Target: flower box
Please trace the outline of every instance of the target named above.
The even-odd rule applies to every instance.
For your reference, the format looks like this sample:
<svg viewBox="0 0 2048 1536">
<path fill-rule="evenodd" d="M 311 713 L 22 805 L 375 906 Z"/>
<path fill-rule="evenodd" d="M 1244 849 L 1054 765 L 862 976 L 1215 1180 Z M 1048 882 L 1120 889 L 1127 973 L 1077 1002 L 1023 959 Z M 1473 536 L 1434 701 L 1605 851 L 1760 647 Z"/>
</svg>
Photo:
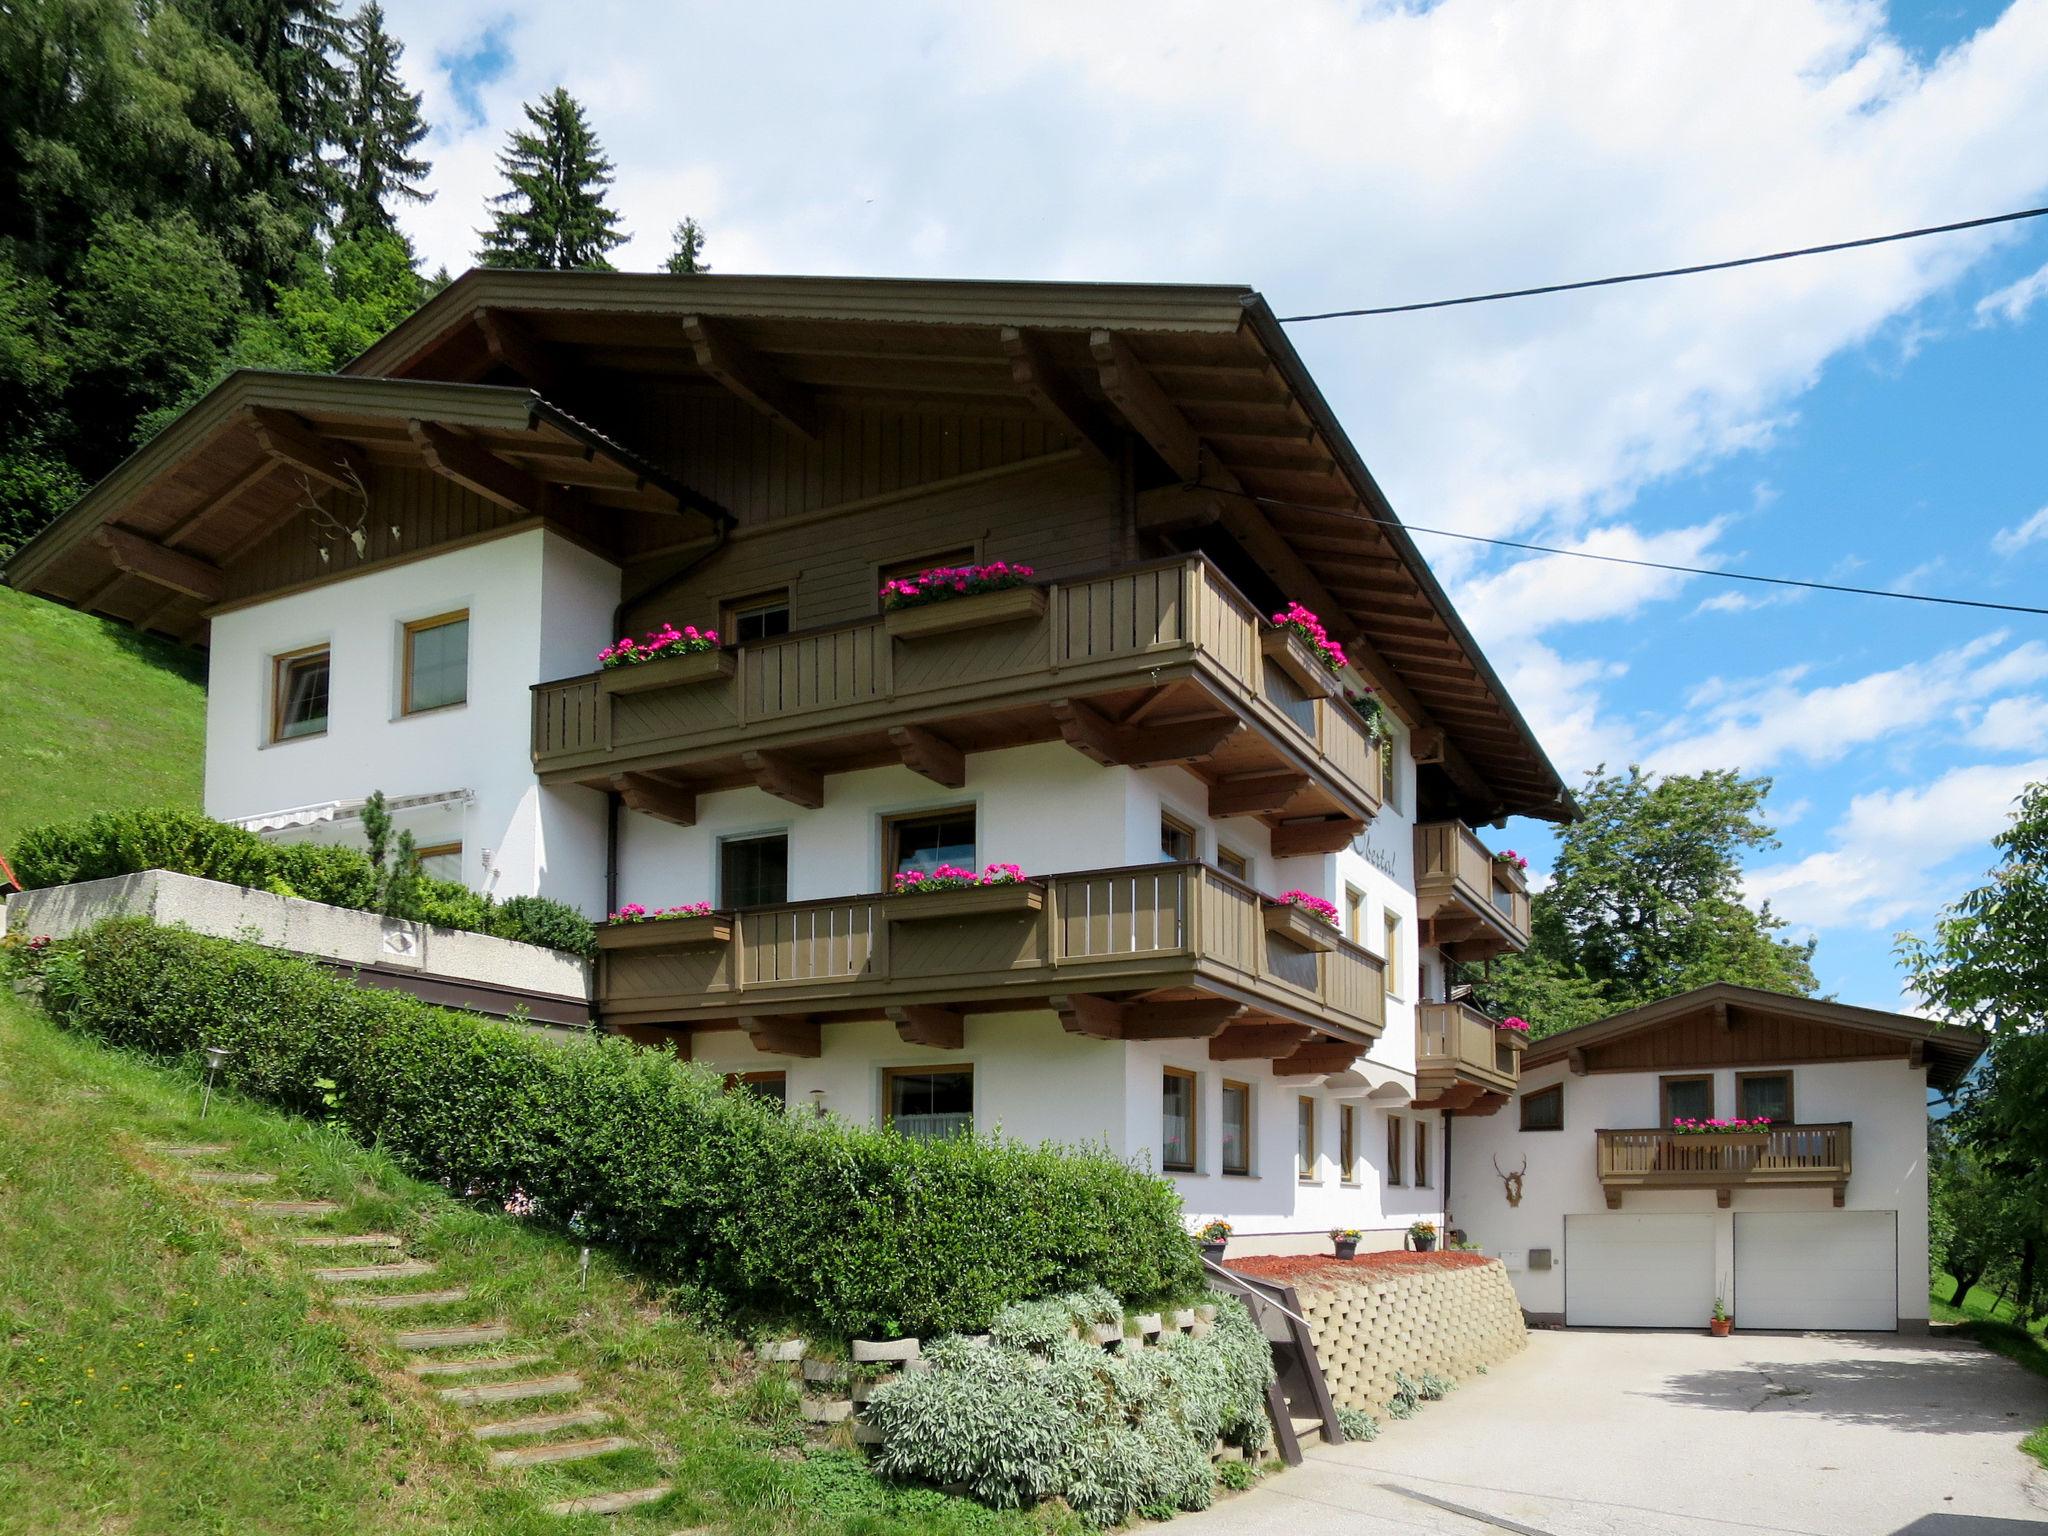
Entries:
<svg viewBox="0 0 2048 1536">
<path fill-rule="evenodd" d="M 728 943 L 732 935 L 732 920 L 729 914 L 714 913 L 704 916 L 670 919 L 654 919 L 623 923 L 599 925 L 595 931 L 598 948 L 609 951 L 651 948 L 676 948 Z"/>
<path fill-rule="evenodd" d="M 1313 697 L 1334 697 L 1341 686 L 1338 675 L 1323 665 L 1309 645 L 1291 630 L 1271 627 L 1261 630 L 1260 642 L 1264 655 Z"/>
<path fill-rule="evenodd" d="M 1015 912 L 1040 912 L 1044 903 L 1044 887 L 1027 881 L 988 885 L 918 894 L 891 895 L 878 906 L 883 921 L 892 923 L 949 919 Z"/>
<path fill-rule="evenodd" d="M 1318 952 L 1327 952 L 1336 949 L 1340 935 L 1336 926 L 1293 904 L 1266 904 L 1263 908 L 1263 919 L 1266 932 L 1284 937 L 1306 949 Z"/>
<path fill-rule="evenodd" d="M 723 648 L 669 657 L 654 661 L 601 669 L 599 676 L 601 693 L 612 696 L 731 679 L 736 671 L 736 654 Z"/>
<path fill-rule="evenodd" d="M 999 591 L 979 593 L 926 602 L 914 606 L 887 610 L 884 615 L 885 632 L 893 638 L 910 640 L 932 635 L 1009 623 L 1037 620 L 1044 615 L 1047 603 L 1045 588 L 1028 584 Z"/>
</svg>

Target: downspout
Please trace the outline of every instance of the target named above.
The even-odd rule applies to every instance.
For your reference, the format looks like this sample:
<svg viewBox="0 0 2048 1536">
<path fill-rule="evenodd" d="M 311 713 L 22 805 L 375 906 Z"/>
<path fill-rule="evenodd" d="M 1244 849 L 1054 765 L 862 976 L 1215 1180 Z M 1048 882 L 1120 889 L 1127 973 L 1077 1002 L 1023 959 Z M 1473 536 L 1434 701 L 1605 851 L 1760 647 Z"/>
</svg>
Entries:
<svg viewBox="0 0 2048 1536">
<path fill-rule="evenodd" d="M 1444 1210 L 1443 1250 L 1450 1249 L 1453 1215 L 1450 1205 L 1450 1196 L 1452 1188 L 1452 1133 L 1455 1116 L 1447 1111 L 1442 1114 L 1443 1136 L 1443 1152 L 1442 1167 Z"/>
<path fill-rule="evenodd" d="M 606 791 L 607 805 L 605 907 L 607 914 L 617 911 L 619 904 L 619 860 L 621 796 L 615 788 Z"/>
</svg>

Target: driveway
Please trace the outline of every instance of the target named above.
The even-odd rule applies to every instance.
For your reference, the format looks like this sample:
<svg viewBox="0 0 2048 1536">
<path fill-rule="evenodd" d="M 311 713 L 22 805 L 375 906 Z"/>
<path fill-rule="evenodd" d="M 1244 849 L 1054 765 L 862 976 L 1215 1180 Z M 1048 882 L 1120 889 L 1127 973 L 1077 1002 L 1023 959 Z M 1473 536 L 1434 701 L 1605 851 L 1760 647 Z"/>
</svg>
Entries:
<svg viewBox="0 0 2048 1536">
<path fill-rule="evenodd" d="M 1478 1536 L 1501 1529 L 1567 1536 L 2036 1536 L 2048 1530 L 2048 1475 L 2016 1447 L 2019 1437 L 2048 1419 L 2048 1382 L 1963 1339 L 1856 1335 L 1739 1334 L 1724 1341 L 1692 1333 L 1540 1331 L 1523 1353 L 1364 1444 L 1309 1448 L 1306 1463 L 1175 1527 L 1262 1536 L 1364 1536 L 1413 1531 Z M 1444 1505 L 1491 1517 L 1491 1524 Z"/>
</svg>

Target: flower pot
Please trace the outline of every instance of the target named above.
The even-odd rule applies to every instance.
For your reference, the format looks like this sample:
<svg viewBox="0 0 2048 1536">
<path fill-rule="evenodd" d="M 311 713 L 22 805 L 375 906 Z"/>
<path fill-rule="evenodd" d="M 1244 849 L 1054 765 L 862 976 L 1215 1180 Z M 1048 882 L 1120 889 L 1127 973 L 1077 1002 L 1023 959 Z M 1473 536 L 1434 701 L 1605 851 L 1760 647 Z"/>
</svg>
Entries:
<svg viewBox="0 0 2048 1536">
<path fill-rule="evenodd" d="M 943 920 L 1015 912 L 1038 912 L 1044 904 L 1044 887 L 1029 881 L 916 894 L 892 895 L 877 908 L 884 922 L 891 923 Z"/>
<path fill-rule="evenodd" d="M 611 696 L 731 679 L 736 672 L 736 657 L 733 651 L 718 649 L 664 658 L 655 661 L 601 669 L 599 676 L 600 692 Z"/>
<path fill-rule="evenodd" d="M 1350 1260 L 1356 1257 L 1358 1245 L 1358 1240 L 1354 1239 L 1333 1240 L 1334 1246 L 1334 1256 L 1340 1260 Z"/>
<path fill-rule="evenodd" d="M 1292 679 L 1312 697 L 1334 697 L 1341 687 L 1338 675 L 1323 664 L 1314 649 L 1291 630 L 1266 626 L 1261 631 L 1261 647 L 1264 655 Z"/>
<path fill-rule="evenodd" d="M 651 919 L 627 923 L 599 925 L 594 932 L 599 949 L 610 951 L 656 948 L 681 948 L 730 942 L 733 922 L 729 914 L 715 912 L 709 915 L 671 919 Z"/>
<path fill-rule="evenodd" d="M 1732 1328 L 1732 1318 L 1722 1318 L 1718 1319 L 1710 1319 L 1710 1333 L 1712 1337 L 1724 1338 L 1729 1336 Z"/>
<path fill-rule="evenodd" d="M 1410 1239 L 1414 1252 L 1430 1252 L 1435 1249 L 1437 1240 L 1435 1236 L 1423 1236 L 1411 1234 Z"/>
<path fill-rule="evenodd" d="M 1207 1241 L 1201 1241 L 1200 1248 L 1202 1257 L 1212 1263 L 1221 1263 L 1227 1246 L 1227 1240 Z"/>
<path fill-rule="evenodd" d="M 884 629 L 891 638 L 907 640 L 1000 624 L 1037 620 L 1044 615 L 1047 603 L 1044 587 L 1028 585 L 996 591 L 942 598 L 909 607 L 884 610 Z"/>
<path fill-rule="evenodd" d="M 1266 904 L 1262 911 L 1265 931 L 1280 935 L 1310 951 L 1325 952 L 1336 949 L 1340 935 L 1336 926 L 1293 904 Z"/>
</svg>

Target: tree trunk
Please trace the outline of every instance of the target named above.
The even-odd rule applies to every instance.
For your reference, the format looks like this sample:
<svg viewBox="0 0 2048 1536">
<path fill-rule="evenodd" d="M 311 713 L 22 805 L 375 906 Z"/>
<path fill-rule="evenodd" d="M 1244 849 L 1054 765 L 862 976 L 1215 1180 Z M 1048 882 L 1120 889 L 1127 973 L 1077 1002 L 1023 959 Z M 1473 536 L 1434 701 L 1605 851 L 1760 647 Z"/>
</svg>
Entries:
<svg viewBox="0 0 2048 1536">
<path fill-rule="evenodd" d="M 2036 1238 L 2030 1236 L 2023 1241 L 2014 1303 L 2016 1319 L 2023 1325 L 2033 1317 L 2035 1276 L 2038 1243 Z"/>
<path fill-rule="evenodd" d="M 1953 1271 L 1955 1288 L 1949 1302 L 1951 1306 L 1961 1309 L 1968 1293 L 1980 1281 L 1987 1266 L 1986 1258 L 1981 1253 L 1972 1255 L 1967 1261 L 1958 1263 Z"/>
</svg>

